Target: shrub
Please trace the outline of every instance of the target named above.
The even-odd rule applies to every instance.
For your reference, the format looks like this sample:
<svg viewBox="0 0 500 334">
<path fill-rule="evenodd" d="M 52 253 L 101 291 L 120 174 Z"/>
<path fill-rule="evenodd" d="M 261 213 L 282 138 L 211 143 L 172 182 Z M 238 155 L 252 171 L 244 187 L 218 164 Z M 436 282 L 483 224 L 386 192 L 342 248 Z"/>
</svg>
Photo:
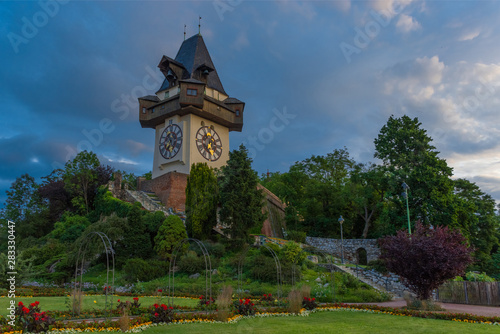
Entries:
<svg viewBox="0 0 500 334">
<path fill-rule="evenodd" d="M 200 273 L 206 269 L 204 258 L 197 256 L 195 252 L 189 251 L 188 253 L 180 258 L 177 265 L 179 272 L 190 274 Z"/>
<path fill-rule="evenodd" d="M 239 301 L 235 301 L 234 306 L 237 313 L 244 316 L 254 315 L 256 311 L 255 306 L 254 308 L 254 303 L 252 303 L 250 299 L 239 299 Z"/>
<path fill-rule="evenodd" d="M 376 259 L 378 260 L 373 260 L 368 262 L 368 264 L 367 264 L 369 269 L 372 269 L 384 275 L 388 274 L 388 271 L 384 261 L 380 259 Z"/>
<path fill-rule="evenodd" d="M 41 312 L 38 300 L 26 307 L 22 302 L 19 302 L 15 313 L 16 317 L 16 321 L 23 327 L 23 332 L 33 333 L 37 333 L 49 330 L 49 327 L 56 322 L 45 313 L 47 312 Z"/>
<path fill-rule="evenodd" d="M 315 300 L 315 298 L 312 298 L 304 297 L 302 303 L 302 307 L 308 310 L 312 310 L 316 308 L 318 305 Z"/>
<path fill-rule="evenodd" d="M 299 243 L 305 243 L 306 237 L 306 232 L 297 231 L 291 230 L 293 231 L 288 231 L 288 235 L 287 238 L 288 240 L 292 240 Z"/>
<path fill-rule="evenodd" d="M 167 262 L 154 260 L 144 260 L 140 258 L 133 258 L 126 261 L 123 267 L 125 274 L 125 279 L 130 282 L 141 281 L 148 281 L 157 278 L 161 277 L 167 274 L 169 269 L 169 265 Z"/>
<path fill-rule="evenodd" d="M 495 282 L 495 279 L 487 275 L 483 272 L 484 273 L 472 272 L 468 272 L 467 271 L 466 276 L 467 281 L 489 282 Z"/>
<path fill-rule="evenodd" d="M 172 322 L 173 319 L 175 314 L 173 308 L 174 307 L 169 307 L 164 304 L 158 305 L 159 304 L 154 304 L 153 306 L 153 310 L 151 314 L 152 315 L 151 320 L 154 323 L 168 323 Z"/>
<path fill-rule="evenodd" d="M 215 302 L 216 301 L 212 298 L 207 296 L 203 296 L 203 295 L 199 297 L 199 305 L 203 307 L 207 307 L 212 306 Z"/>
</svg>

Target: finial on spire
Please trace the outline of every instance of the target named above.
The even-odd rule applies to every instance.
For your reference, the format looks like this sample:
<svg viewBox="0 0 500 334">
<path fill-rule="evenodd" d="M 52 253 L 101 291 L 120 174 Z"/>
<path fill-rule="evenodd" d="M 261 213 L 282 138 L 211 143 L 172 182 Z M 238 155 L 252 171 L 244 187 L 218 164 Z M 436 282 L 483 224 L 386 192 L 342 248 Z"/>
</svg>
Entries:
<svg viewBox="0 0 500 334">
<path fill-rule="evenodd" d="M 201 35 L 201 21 L 202 17 L 200 15 L 199 17 L 199 35 Z"/>
<path fill-rule="evenodd" d="M 184 24 L 184 42 L 186 38 L 186 24 Z"/>
</svg>

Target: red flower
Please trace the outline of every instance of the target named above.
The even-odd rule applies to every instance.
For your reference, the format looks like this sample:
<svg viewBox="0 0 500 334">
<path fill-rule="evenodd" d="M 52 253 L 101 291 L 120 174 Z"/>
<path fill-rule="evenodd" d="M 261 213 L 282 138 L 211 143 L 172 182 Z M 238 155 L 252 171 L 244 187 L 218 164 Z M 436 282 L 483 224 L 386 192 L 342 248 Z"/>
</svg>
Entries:
<svg viewBox="0 0 500 334">
<path fill-rule="evenodd" d="M 40 319 L 37 317 L 35 317 L 35 320 L 38 321 Z"/>
<path fill-rule="evenodd" d="M 248 305 L 250 301 L 251 300 L 247 299 L 245 301 L 245 305 Z"/>
<path fill-rule="evenodd" d="M 173 307 L 169 307 L 170 310 L 173 310 Z"/>
<path fill-rule="evenodd" d="M 165 310 L 167 310 L 168 307 L 164 304 L 162 304 L 161 307 Z"/>
<path fill-rule="evenodd" d="M 271 295 L 273 294 L 269 294 L 269 297 L 273 296 Z"/>
<path fill-rule="evenodd" d="M 134 301 L 138 301 L 140 299 L 138 297 L 134 297 L 133 299 Z"/>
<path fill-rule="evenodd" d="M 157 289 L 159 290 L 157 291 L 161 293 L 162 291 L 162 289 Z"/>
<path fill-rule="evenodd" d="M 157 313 L 153 314 L 157 317 L 160 315 Z"/>
<path fill-rule="evenodd" d="M 23 303 L 20 301 L 18 304 L 18 306 L 23 306 Z"/>
<path fill-rule="evenodd" d="M 240 304 L 244 303 L 242 301 L 242 299 L 239 300 Z"/>
<path fill-rule="evenodd" d="M 38 306 L 39 304 L 39 302 L 37 301 L 35 301 L 35 305 Z"/>
<path fill-rule="evenodd" d="M 25 307 L 24 308 L 23 306 L 22 311 L 27 314 L 28 312 L 29 314 L 29 309 Z"/>
<path fill-rule="evenodd" d="M 158 304 L 154 304 L 154 307 L 157 308 L 160 306 Z"/>
<path fill-rule="evenodd" d="M 118 299 L 118 302 L 120 302 L 120 299 Z"/>
<path fill-rule="evenodd" d="M 267 294 L 264 294 L 264 297 L 267 297 Z"/>
<path fill-rule="evenodd" d="M 315 298 L 312 298 L 312 301 L 315 301 Z"/>
<path fill-rule="evenodd" d="M 252 303 L 251 306 L 254 306 L 254 303 Z"/>
<path fill-rule="evenodd" d="M 203 299 L 203 296 L 200 296 L 199 298 L 200 300 Z"/>
</svg>

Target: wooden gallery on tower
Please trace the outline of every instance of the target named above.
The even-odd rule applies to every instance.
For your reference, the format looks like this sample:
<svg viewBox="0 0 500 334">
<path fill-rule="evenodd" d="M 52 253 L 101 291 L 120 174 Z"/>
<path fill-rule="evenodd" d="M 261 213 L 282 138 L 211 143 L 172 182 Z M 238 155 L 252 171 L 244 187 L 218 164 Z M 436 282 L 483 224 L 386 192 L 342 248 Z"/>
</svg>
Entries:
<svg viewBox="0 0 500 334">
<path fill-rule="evenodd" d="M 154 156 L 151 180 L 138 179 L 138 191 L 154 192 L 165 207 L 180 211 L 185 211 L 187 177 L 193 164 L 203 162 L 207 163 L 209 167 L 220 168 L 226 164 L 229 158 L 229 131 L 242 131 L 245 103 L 227 94 L 223 86 L 201 34 L 197 34 L 183 41 L 175 59 L 164 55 L 158 66 L 165 78 L 155 95 L 150 95 L 139 98 L 139 118 L 142 128 L 155 129 Z M 273 194 L 262 186 L 266 197 L 263 209 L 268 211 L 268 217 L 263 225 L 262 234 L 274 237 L 283 237 L 285 205 Z"/>
</svg>

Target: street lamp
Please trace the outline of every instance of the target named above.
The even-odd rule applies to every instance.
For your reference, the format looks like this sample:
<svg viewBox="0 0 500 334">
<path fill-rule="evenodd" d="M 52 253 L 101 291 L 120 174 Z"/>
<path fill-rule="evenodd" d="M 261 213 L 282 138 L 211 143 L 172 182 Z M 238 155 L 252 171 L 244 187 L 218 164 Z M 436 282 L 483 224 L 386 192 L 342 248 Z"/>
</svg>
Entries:
<svg viewBox="0 0 500 334">
<path fill-rule="evenodd" d="M 341 231 L 341 263 L 344 264 L 344 255 L 343 238 L 343 229 L 342 227 L 344 220 L 341 215 L 338 221 L 340 223 Z"/>
<path fill-rule="evenodd" d="M 405 192 L 403 194 L 406 200 L 406 204 L 408 221 L 408 227 L 409 235 L 411 235 L 410 218 L 409 206 L 408 201 L 408 191 L 410 188 L 404 181 L 402 185 L 402 186 Z"/>
</svg>

